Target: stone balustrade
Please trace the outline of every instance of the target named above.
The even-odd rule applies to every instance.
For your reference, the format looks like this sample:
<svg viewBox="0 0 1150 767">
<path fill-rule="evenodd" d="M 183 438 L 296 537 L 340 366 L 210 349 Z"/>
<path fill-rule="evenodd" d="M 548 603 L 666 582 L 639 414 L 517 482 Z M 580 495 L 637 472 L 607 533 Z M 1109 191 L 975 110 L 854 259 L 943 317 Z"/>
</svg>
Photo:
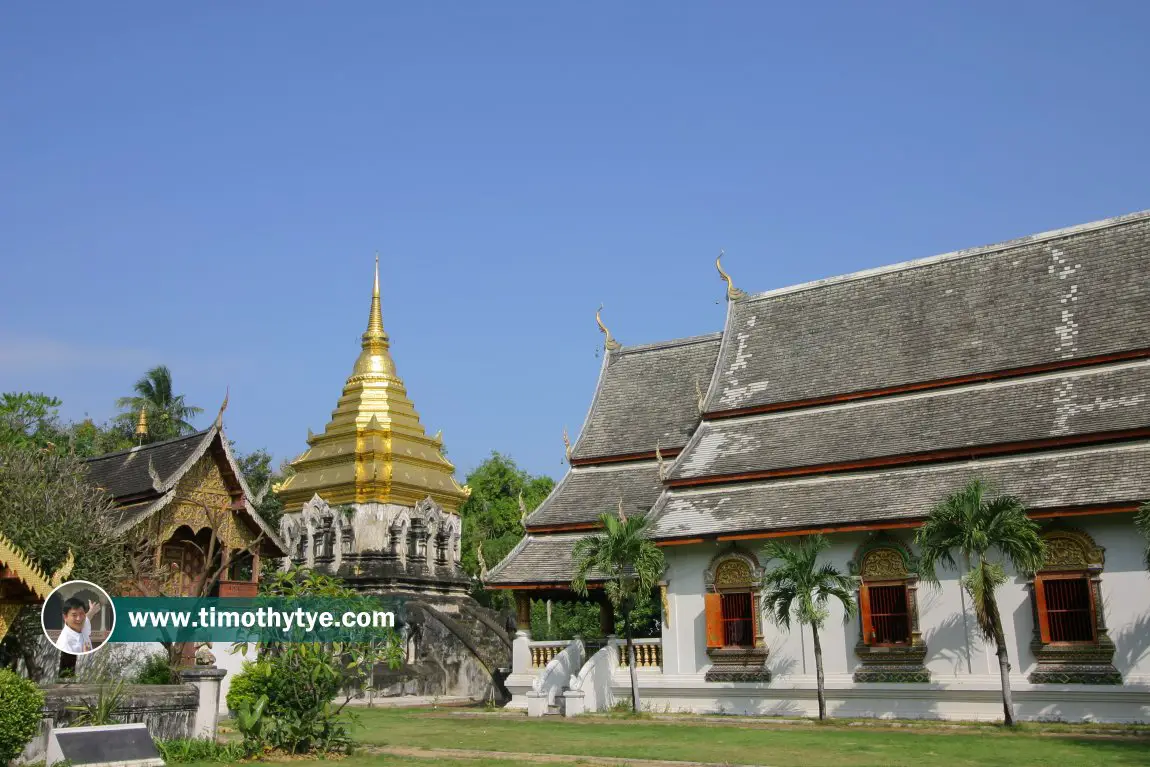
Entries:
<svg viewBox="0 0 1150 767">
<path fill-rule="evenodd" d="M 553 659 L 568 646 L 569 642 L 561 640 L 556 641 L 533 641 L 529 644 L 531 655 L 531 668 L 544 668 Z"/>
<path fill-rule="evenodd" d="M 645 638 L 633 640 L 637 669 L 662 669 L 663 662 L 662 653 L 662 642 L 660 638 Z M 618 645 L 619 661 L 619 667 L 629 667 L 626 643 L 621 640 Z"/>
</svg>

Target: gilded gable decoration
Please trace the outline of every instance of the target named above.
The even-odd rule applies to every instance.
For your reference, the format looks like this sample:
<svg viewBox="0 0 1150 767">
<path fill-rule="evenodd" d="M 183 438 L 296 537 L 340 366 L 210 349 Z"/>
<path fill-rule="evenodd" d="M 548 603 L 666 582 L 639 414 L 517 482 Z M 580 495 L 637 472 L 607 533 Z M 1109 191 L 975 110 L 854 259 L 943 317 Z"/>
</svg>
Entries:
<svg viewBox="0 0 1150 767">
<path fill-rule="evenodd" d="M 1042 534 L 1042 538 L 1046 546 L 1046 558 L 1043 570 L 1101 570 L 1104 565 L 1104 550 L 1084 531 L 1068 528 L 1056 528 Z"/>
<path fill-rule="evenodd" d="M 707 590 L 713 592 L 722 589 L 740 588 L 752 590 L 756 590 L 763 576 L 763 571 L 756 558 L 752 553 L 736 548 L 732 548 L 724 551 L 715 556 L 704 573 L 704 581 Z"/>
</svg>

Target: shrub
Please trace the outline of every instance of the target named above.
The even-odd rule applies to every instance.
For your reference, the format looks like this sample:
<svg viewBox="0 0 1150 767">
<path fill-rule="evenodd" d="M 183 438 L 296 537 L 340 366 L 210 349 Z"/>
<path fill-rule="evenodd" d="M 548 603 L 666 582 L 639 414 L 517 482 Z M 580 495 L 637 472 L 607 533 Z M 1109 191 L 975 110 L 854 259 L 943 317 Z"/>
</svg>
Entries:
<svg viewBox="0 0 1150 767">
<path fill-rule="evenodd" d="M 145 685 L 163 685 L 175 683 L 176 678 L 175 674 L 170 665 L 169 659 L 166 653 L 156 653 L 148 656 L 135 678 L 135 683 Z"/>
<path fill-rule="evenodd" d="M 206 738 L 176 739 L 154 741 L 161 756 L 167 763 L 200 763 L 204 762 L 215 763 L 231 763 L 247 756 L 245 748 L 240 743 L 222 743 Z"/>
<path fill-rule="evenodd" d="M 255 701 L 263 691 L 257 692 L 256 687 L 258 683 L 256 679 L 256 672 L 252 669 L 259 662 L 244 661 L 240 672 L 234 675 L 231 679 L 228 691 L 225 698 L 228 709 L 233 712 L 238 711 L 245 702 L 253 706 Z"/>
<path fill-rule="evenodd" d="M 0 765 L 15 759 L 22 753 L 25 746 L 38 732 L 41 719 L 41 712 L 44 702 L 43 692 L 32 682 L 6 669 L 0 669 Z"/>
</svg>

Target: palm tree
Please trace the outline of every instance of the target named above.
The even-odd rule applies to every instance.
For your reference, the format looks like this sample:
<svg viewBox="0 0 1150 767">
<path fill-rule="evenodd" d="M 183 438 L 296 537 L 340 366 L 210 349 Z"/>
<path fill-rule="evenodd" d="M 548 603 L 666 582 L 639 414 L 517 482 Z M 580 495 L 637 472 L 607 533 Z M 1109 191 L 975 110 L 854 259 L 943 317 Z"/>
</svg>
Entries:
<svg viewBox="0 0 1150 767">
<path fill-rule="evenodd" d="M 184 395 L 174 395 L 171 372 L 165 365 L 159 365 L 150 370 L 133 385 L 136 396 L 118 398 L 116 406 L 126 411 L 117 416 L 116 420 L 125 428 L 134 430 L 141 408 L 146 412 L 149 432 L 147 441 L 158 441 L 193 433 L 196 429 L 188 420 L 203 412 L 202 408 L 186 405 Z"/>
<path fill-rule="evenodd" d="M 627 518 L 620 500 L 618 515 L 602 514 L 599 519 L 604 532 L 578 540 L 572 552 L 576 568 L 571 587 L 583 596 L 588 594 L 587 577 L 594 575 L 603 577 L 603 588 L 613 607 L 622 615 L 632 691 L 632 710 L 638 713 L 640 705 L 634 646 L 632 614 L 638 600 L 650 594 L 664 570 L 664 556 L 649 537 L 647 518 L 640 516 Z"/>
<path fill-rule="evenodd" d="M 1147 547 L 1145 553 L 1145 564 L 1148 570 L 1150 570 L 1150 501 L 1146 501 L 1141 507 L 1135 518 L 1135 524 L 1147 540 Z"/>
<path fill-rule="evenodd" d="M 958 569 L 954 556 L 956 551 L 963 556 L 969 570 L 961 582 L 970 595 L 977 623 L 985 639 L 996 642 L 1002 689 L 1005 725 L 1011 726 L 1014 722 L 1009 674 L 1010 666 L 1003 625 L 995 593 L 997 588 L 1007 582 L 1007 575 L 1001 563 L 987 558 L 993 549 L 1012 563 L 1018 573 L 1031 573 L 1041 567 L 1045 557 L 1045 546 L 1039 534 L 1039 526 L 1027 516 L 1025 506 L 1018 497 L 1007 495 L 992 496 L 987 483 L 972 479 L 967 485 L 936 504 L 922 527 L 916 533 L 915 540 L 921 551 L 919 572 L 924 581 L 938 586 L 936 570 L 939 565 Z"/>
<path fill-rule="evenodd" d="M 793 543 L 774 540 L 768 543 L 763 552 L 764 564 L 767 569 L 762 580 L 763 615 L 789 631 L 792 617 L 801 625 L 810 625 L 812 632 L 816 669 L 817 692 L 820 720 L 826 720 L 823 659 L 819 631 L 824 625 L 829 613 L 828 604 L 833 597 L 844 606 L 844 624 L 855 614 L 854 579 L 840 572 L 830 563 L 818 564 L 818 556 L 830 547 L 830 542 L 822 535 L 803 536 Z M 772 568 L 771 562 L 779 562 Z"/>
</svg>

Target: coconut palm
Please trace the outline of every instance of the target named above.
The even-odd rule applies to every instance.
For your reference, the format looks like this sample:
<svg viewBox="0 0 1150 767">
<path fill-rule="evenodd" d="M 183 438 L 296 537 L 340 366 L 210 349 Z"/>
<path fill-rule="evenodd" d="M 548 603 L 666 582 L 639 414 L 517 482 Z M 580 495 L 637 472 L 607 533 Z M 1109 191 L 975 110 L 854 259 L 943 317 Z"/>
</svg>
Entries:
<svg viewBox="0 0 1150 767">
<path fill-rule="evenodd" d="M 174 395 L 171 372 L 165 365 L 159 365 L 150 370 L 133 385 L 137 396 L 123 397 L 118 399 L 115 405 L 125 411 L 117 416 L 116 420 L 123 428 L 134 429 L 141 409 L 146 412 L 149 442 L 173 438 L 195 432 L 195 428 L 190 422 L 191 418 L 203 412 L 202 408 L 185 404 L 185 395 Z"/>
<path fill-rule="evenodd" d="M 1135 518 L 1135 524 L 1147 540 L 1147 547 L 1145 553 L 1145 564 L 1148 570 L 1150 570 L 1150 501 L 1146 501 L 1141 507 Z"/>
<path fill-rule="evenodd" d="M 840 572 L 830 563 L 818 564 L 818 556 L 830 547 L 829 541 L 822 535 L 803 536 L 793 543 L 776 540 L 771 540 L 763 550 L 765 573 L 762 579 L 762 599 L 764 616 L 789 631 L 793 618 L 801 625 L 811 626 L 816 669 L 817 694 L 820 720 L 826 719 L 823 659 L 819 631 L 824 626 L 829 613 L 829 603 L 833 598 L 843 605 L 845 623 L 855 614 L 856 608 L 854 597 L 855 583 L 853 578 Z"/>
<path fill-rule="evenodd" d="M 638 601 L 652 592 L 664 570 L 664 556 L 649 537 L 648 520 L 641 516 L 626 517 L 620 500 L 618 515 L 604 514 L 599 517 L 603 532 L 579 540 L 572 551 L 576 570 L 571 587 L 585 597 L 588 593 L 588 576 L 603 577 L 603 587 L 611 605 L 622 615 L 632 691 L 632 710 L 638 713 L 640 705 L 633 635 L 633 612 Z"/>
<path fill-rule="evenodd" d="M 984 639 L 995 641 L 1000 671 L 1005 722 L 1009 727 L 1014 721 L 1009 675 L 1010 665 L 1002 620 L 995 591 L 1008 580 L 1002 562 L 987 558 L 994 552 L 1011 562 L 1018 573 L 1030 573 L 1041 567 L 1045 556 L 1045 546 L 1039 534 L 1039 526 L 1027 516 L 1025 506 L 1018 497 L 1007 495 L 994 496 L 988 485 L 980 480 L 972 480 L 962 489 L 945 498 L 933 507 L 924 525 L 917 531 L 915 540 L 921 551 L 919 573 L 923 580 L 937 586 L 938 582 L 936 571 L 939 566 L 956 569 L 955 552 L 963 557 L 969 571 L 962 579 L 962 585 L 970 595 L 976 620 Z"/>
</svg>

